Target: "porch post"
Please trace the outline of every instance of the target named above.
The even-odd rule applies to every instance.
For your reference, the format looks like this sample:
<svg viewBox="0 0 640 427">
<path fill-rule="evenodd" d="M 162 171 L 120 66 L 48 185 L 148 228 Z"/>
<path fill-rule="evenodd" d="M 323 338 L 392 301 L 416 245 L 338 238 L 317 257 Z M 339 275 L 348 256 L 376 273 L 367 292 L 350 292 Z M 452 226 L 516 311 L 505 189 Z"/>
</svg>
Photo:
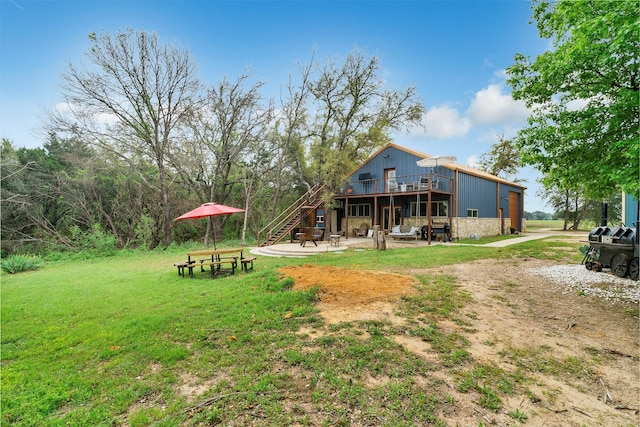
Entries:
<svg viewBox="0 0 640 427">
<path fill-rule="evenodd" d="M 349 239 L 349 205 L 348 200 L 349 200 L 348 196 L 345 196 L 345 239 Z"/>
</svg>

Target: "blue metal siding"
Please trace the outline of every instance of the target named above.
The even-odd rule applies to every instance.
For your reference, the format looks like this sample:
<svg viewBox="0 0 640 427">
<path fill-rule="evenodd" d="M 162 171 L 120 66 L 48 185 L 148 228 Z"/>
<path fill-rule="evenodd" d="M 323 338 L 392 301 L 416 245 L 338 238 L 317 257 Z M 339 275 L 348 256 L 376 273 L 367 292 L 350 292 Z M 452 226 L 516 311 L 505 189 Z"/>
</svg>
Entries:
<svg viewBox="0 0 640 427">
<path fill-rule="evenodd" d="M 625 216 L 623 219 L 624 224 L 629 227 L 633 226 L 633 224 L 639 220 L 638 216 L 639 204 L 638 200 L 635 200 L 632 195 L 626 194 L 624 198 L 623 203 L 625 203 Z"/>
<path fill-rule="evenodd" d="M 501 183 L 500 186 L 500 198 L 499 207 L 503 209 L 504 215 L 505 217 L 509 217 L 509 193 L 514 192 L 520 194 L 519 201 L 518 210 L 519 214 L 523 212 L 523 205 L 522 205 L 524 197 L 522 195 L 522 189 L 520 188 Z"/>
<path fill-rule="evenodd" d="M 458 194 L 459 208 L 458 215 L 461 217 L 467 217 L 467 209 L 477 209 L 479 218 L 494 218 L 498 216 L 496 209 L 496 183 L 483 178 L 477 177 L 460 172 L 458 175 L 459 181 L 458 186 L 459 196 Z M 508 200 L 507 202 L 507 212 L 508 210 Z"/>
<path fill-rule="evenodd" d="M 356 183 L 359 179 L 359 175 L 367 173 L 371 174 L 371 178 L 377 180 L 377 192 L 385 192 L 384 171 L 387 169 L 395 169 L 397 177 L 433 173 L 450 178 L 454 178 L 454 171 L 440 166 L 433 168 L 418 167 L 417 162 L 423 158 L 412 154 L 405 152 L 394 147 L 387 147 L 375 157 L 371 159 L 348 178 L 349 182 Z M 354 194 L 360 193 L 359 188 L 354 188 Z"/>
<path fill-rule="evenodd" d="M 416 162 L 423 158 L 392 146 L 388 146 L 376 155 L 368 160 L 346 180 L 352 184 L 353 195 L 385 192 L 384 174 L 386 169 L 395 169 L 398 182 L 403 182 L 403 177 L 417 177 L 421 175 L 434 174 L 454 179 L 457 175 L 454 171 L 443 166 L 432 168 L 419 167 Z M 459 171 L 458 175 L 459 183 L 453 183 L 454 188 L 449 189 L 441 188 L 441 190 L 455 192 L 456 187 L 458 192 L 457 198 L 459 206 L 457 210 L 459 217 L 467 217 L 467 209 L 476 209 L 480 218 L 495 218 L 499 216 L 498 208 L 502 208 L 505 216 L 509 216 L 509 192 L 512 191 L 520 194 L 518 212 L 522 213 L 524 200 L 522 188 L 495 181 L 489 177 L 481 177 Z M 360 179 L 360 174 L 370 174 L 370 178 L 375 180 L 377 188 L 365 188 Z M 409 206 L 402 202 L 401 208 L 405 217 L 409 215 Z M 449 206 L 450 212 L 455 215 L 456 206 Z M 451 203 L 455 204 L 456 200 L 455 194 Z M 433 200 L 437 200 L 435 194 Z"/>
</svg>

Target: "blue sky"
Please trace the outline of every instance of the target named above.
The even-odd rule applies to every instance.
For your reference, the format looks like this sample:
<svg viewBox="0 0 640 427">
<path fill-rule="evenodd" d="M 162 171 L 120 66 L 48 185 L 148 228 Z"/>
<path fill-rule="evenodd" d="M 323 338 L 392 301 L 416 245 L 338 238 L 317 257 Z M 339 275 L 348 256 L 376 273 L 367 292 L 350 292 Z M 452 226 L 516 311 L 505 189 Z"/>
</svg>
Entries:
<svg viewBox="0 0 640 427">
<path fill-rule="evenodd" d="M 523 0 L 303 1 L 268 1 L 146 0 L 128 1 L 106 0 L 47 1 L 0 0 L 0 136 L 12 140 L 15 146 L 33 148 L 41 145 L 44 137 L 39 131 L 45 111 L 61 101 L 59 85 L 61 75 L 69 61 L 79 63 L 89 45 L 87 35 L 91 32 L 113 32 L 128 28 L 156 32 L 164 41 L 173 42 L 189 50 L 199 67 L 199 73 L 205 82 L 213 85 L 226 76 L 233 79 L 246 69 L 257 79 L 267 82 L 263 95 L 276 98 L 299 63 L 308 63 L 315 48 L 316 60 L 323 61 L 330 56 L 341 59 L 355 48 L 380 58 L 387 88 L 401 89 L 414 84 L 427 109 L 425 120 L 427 128 L 393 135 L 397 144 L 432 155 L 455 155 L 461 165 L 472 165 L 503 134 L 508 138 L 526 123 L 527 111 L 523 104 L 512 99 L 503 73 L 518 52 L 534 57 L 548 48 L 548 42 L 539 38 L 535 25 L 531 23 L 531 2 Z M 526 179 L 525 210 L 544 210 L 544 204 L 537 196 L 536 172 L 525 168 L 520 177 Z"/>
</svg>

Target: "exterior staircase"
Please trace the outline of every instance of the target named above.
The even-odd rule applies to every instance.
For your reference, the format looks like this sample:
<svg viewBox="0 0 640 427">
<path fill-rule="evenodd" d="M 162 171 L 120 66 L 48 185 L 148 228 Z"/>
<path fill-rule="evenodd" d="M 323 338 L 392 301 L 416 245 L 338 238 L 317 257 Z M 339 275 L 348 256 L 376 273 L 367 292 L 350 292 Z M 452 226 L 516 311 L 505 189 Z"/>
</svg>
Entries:
<svg viewBox="0 0 640 427">
<path fill-rule="evenodd" d="M 290 234 L 294 228 L 300 225 L 302 221 L 310 211 L 315 210 L 323 204 L 321 196 L 325 186 L 323 185 L 315 185 L 311 190 L 303 195 L 261 230 L 257 233 L 257 246 L 269 246 L 278 243 Z M 264 235 L 264 241 L 261 239 Z"/>
</svg>

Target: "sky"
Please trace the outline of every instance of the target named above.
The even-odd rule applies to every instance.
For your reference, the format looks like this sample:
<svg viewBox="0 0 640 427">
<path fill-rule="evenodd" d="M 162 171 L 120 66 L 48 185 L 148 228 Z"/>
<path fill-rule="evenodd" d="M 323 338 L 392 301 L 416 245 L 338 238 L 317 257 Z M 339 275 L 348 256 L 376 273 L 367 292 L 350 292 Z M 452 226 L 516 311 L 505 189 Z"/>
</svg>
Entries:
<svg viewBox="0 0 640 427">
<path fill-rule="evenodd" d="M 61 102 L 60 77 L 69 63 L 81 64 L 86 62 L 84 55 L 89 46 L 88 34 L 132 29 L 157 33 L 161 40 L 187 49 L 198 65 L 198 71 L 203 81 L 213 86 L 227 76 L 232 81 L 247 70 L 256 80 L 265 82 L 263 96 L 278 99 L 290 76 L 297 76 L 298 64 L 307 64 L 315 50 L 315 60 L 343 59 L 355 49 L 380 59 L 386 89 L 401 90 L 413 85 L 426 107 L 425 126 L 392 135 L 394 143 L 426 154 L 456 156 L 458 164 L 476 166 L 481 155 L 489 151 L 500 135 L 510 139 L 525 125 L 528 112 L 523 102 L 512 99 L 505 72 L 518 52 L 535 58 L 549 47 L 549 42 L 539 37 L 532 17 L 531 2 L 523 0 L 423 0 L 401 1 L 367 0 L 350 1 L 164 0 L 0 0 L 0 137 L 10 139 L 15 147 L 39 148 L 45 139 L 41 129 L 46 112 Z M 537 195 L 539 172 L 525 167 L 517 177 L 526 180 L 525 211 L 552 211 Z"/>
</svg>

